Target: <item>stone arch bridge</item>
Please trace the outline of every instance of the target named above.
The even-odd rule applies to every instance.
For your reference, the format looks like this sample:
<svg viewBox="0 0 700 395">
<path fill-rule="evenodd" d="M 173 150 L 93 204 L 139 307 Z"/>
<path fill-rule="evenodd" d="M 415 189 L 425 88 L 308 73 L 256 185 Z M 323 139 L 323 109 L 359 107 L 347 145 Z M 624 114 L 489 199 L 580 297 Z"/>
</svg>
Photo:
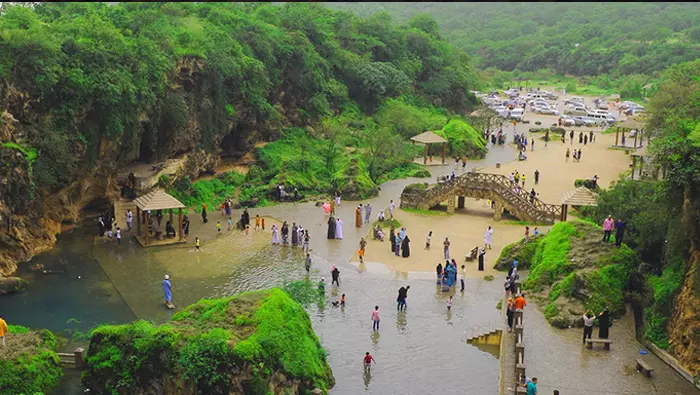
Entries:
<svg viewBox="0 0 700 395">
<path fill-rule="evenodd" d="M 448 213 L 453 213 L 456 207 L 463 208 L 465 197 L 484 199 L 489 199 L 495 202 L 494 219 L 499 221 L 504 210 L 523 221 L 551 224 L 556 220 L 562 218 L 562 206 L 547 204 L 536 198 L 532 199 L 527 191 L 522 188 L 516 188 L 506 176 L 498 174 L 474 172 L 474 171 L 457 176 L 454 180 L 439 181 L 424 189 L 407 186 L 401 194 L 401 207 L 427 210 L 446 201 Z"/>
</svg>

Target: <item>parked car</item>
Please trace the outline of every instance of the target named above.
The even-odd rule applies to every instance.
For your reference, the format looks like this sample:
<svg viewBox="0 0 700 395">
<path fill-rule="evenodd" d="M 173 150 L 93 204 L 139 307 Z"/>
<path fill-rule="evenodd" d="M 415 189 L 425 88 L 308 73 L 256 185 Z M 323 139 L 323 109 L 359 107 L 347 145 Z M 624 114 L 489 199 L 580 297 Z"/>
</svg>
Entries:
<svg viewBox="0 0 700 395">
<path fill-rule="evenodd" d="M 516 108 L 512 110 L 511 110 L 508 115 L 507 119 L 514 119 L 518 121 L 519 122 L 523 120 L 524 113 L 523 112 L 522 108 Z"/>
<path fill-rule="evenodd" d="M 575 121 L 572 117 L 567 116 L 563 116 L 559 119 L 561 120 L 561 125 L 564 126 L 576 126 L 576 122 Z"/>
<path fill-rule="evenodd" d="M 575 103 L 580 103 L 582 106 L 584 103 L 584 99 L 581 97 L 571 97 L 564 102 L 564 104 Z"/>
<path fill-rule="evenodd" d="M 638 108 L 632 108 L 625 111 L 625 114 L 629 116 L 636 116 L 644 113 L 646 111 L 642 108 L 636 107 Z"/>
<path fill-rule="evenodd" d="M 536 109 L 536 111 L 537 113 L 545 115 L 559 115 L 559 111 L 555 109 L 548 107 L 540 107 Z"/>
<path fill-rule="evenodd" d="M 590 127 L 594 126 L 597 124 L 597 120 L 593 118 L 591 118 L 584 116 L 577 116 L 579 117 L 575 117 L 575 119 L 579 119 L 582 123 L 583 121 L 583 126 Z"/>
<path fill-rule="evenodd" d="M 576 117 L 572 117 L 572 119 L 575 123 L 575 126 L 585 126 L 585 122 L 582 118 L 581 116 L 574 116 Z"/>
<path fill-rule="evenodd" d="M 579 106 L 572 108 L 567 108 L 569 109 L 565 110 L 565 114 L 570 115 L 575 115 L 582 116 L 587 114 L 588 110 L 583 106 Z"/>
</svg>

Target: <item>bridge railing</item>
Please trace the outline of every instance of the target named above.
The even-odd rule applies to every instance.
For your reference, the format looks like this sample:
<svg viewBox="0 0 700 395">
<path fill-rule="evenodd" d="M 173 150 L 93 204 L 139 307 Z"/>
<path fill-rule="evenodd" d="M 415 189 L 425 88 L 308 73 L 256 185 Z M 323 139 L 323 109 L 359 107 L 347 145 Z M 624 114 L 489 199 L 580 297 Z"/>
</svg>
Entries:
<svg viewBox="0 0 700 395">
<path fill-rule="evenodd" d="M 430 200 L 441 195 L 458 186 L 463 185 L 474 187 L 479 184 L 485 188 L 497 190 L 502 195 L 507 194 L 517 198 L 520 204 L 532 207 L 547 217 L 555 220 L 561 216 L 562 210 L 561 206 L 557 205 L 548 204 L 536 197 L 532 197 L 524 188 L 515 188 L 515 185 L 505 175 L 489 173 L 469 172 L 456 177 L 454 180 L 448 180 L 434 184 L 425 190 L 402 194 L 402 198 L 411 199 L 425 199 Z"/>
</svg>

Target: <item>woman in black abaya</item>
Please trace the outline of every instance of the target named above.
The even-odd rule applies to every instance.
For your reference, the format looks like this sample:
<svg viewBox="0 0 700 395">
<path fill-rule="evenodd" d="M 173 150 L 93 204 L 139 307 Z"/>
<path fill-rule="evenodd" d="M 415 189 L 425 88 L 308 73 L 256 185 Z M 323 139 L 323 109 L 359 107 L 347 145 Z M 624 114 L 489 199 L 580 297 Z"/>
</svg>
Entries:
<svg viewBox="0 0 700 395">
<path fill-rule="evenodd" d="M 410 256 L 409 242 L 411 242 L 406 234 L 403 239 L 401 245 L 402 257 L 404 257 L 405 258 Z"/>
<path fill-rule="evenodd" d="M 328 224 L 328 229 L 327 238 L 330 239 L 335 239 L 335 234 L 336 222 L 335 218 L 331 216 L 329 219 Z"/>
<path fill-rule="evenodd" d="M 608 308 L 606 308 L 599 314 L 599 339 L 607 339 L 609 335 L 610 320 L 610 316 Z"/>
</svg>

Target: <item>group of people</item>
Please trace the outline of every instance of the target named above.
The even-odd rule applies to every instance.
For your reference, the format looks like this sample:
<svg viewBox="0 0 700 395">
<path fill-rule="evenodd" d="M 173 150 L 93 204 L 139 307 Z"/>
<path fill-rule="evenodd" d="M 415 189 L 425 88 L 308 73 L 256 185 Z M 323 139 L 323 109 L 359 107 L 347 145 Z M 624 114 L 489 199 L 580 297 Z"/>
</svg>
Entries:
<svg viewBox="0 0 700 395">
<path fill-rule="evenodd" d="M 295 247 L 300 246 L 302 247 L 304 252 L 308 252 L 309 250 L 310 236 L 308 230 L 305 230 L 301 224 L 297 226 L 297 225 L 294 221 L 292 225 L 291 232 L 287 221 L 284 221 L 280 229 L 278 229 L 276 225 L 273 224 L 271 228 L 272 238 L 272 244 L 276 245 L 280 244 L 280 232 L 281 234 L 281 244 L 285 245 L 289 244 L 291 235 L 291 246 Z"/>
<path fill-rule="evenodd" d="M 582 149 L 578 148 L 580 149 L 576 150 L 578 149 L 574 149 L 573 153 L 573 157 L 574 161 L 579 162 L 580 162 L 582 153 Z M 566 158 L 566 160 L 564 161 L 568 162 L 569 158 L 571 155 L 571 153 L 570 148 L 567 148 L 565 156 Z"/>
<path fill-rule="evenodd" d="M 444 268 L 440 262 L 436 267 L 437 280 L 437 284 L 442 286 L 442 292 L 448 292 L 456 284 L 457 280 L 457 264 L 454 258 L 451 260 L 447 259 L 444 261 L 446 262 Z M 460 283 L 461 287 L 460 291 L 464 292 L 465 287 L 465 283 L 464 279 L 465 275 L 465 265 L 461 265 L 461 274 Z"/>
<path fill-rule="evenodd" d="M 493 145 L 504 145 L 506 141 L 506 137 L 503 131 L 502 127 L 497 131 L 487 128 L 484 133 L 484 137 L 487 142 L 490 140 Z"/>
<path fill-rule="evenodd" d="M 616 223 L 610 214 L 603 222 L 603 230 L 604 232 L 602 241 L 607 243 L 610 239 L 613 230 L 615 230 L 615 243 L 617 247 L 621 246 L 624 237 L 625 227 L 625 222 L 619 217 Z"/>
<path fill-rule="evenodd" d="M 391 251 L 397 256 L 401 255 L 402 257 L 406 258 L 410 256 L 410 245 L 409 247 L 410 240 L 408 237 L 406 228 L 402 226 L 398 233 L 392 223 L 389 235 L 390 237 Z"/>
</svg>

